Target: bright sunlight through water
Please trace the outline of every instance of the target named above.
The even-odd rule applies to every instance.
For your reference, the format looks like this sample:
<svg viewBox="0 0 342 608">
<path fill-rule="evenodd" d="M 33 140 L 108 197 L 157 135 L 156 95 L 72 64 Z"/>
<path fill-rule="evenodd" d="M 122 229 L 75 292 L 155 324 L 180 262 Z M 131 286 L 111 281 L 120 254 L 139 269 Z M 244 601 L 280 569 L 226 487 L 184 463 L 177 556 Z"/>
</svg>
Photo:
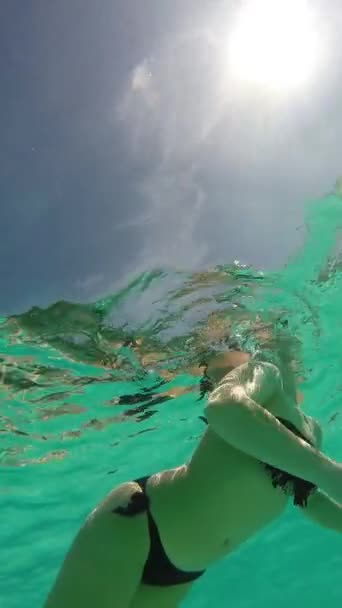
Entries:
<svg viewBox="0 0 342 608">
<path fill-rule="evenodd" d="M 315 24 L 315 16 L 306 0 L 250 0 L 242 4 L 237 14 L 236 22 L 229 40 L 228 51 L 230 68 L 237 78 L 264 86 L 275 91 L 294 90 L 308 82 L 315 74 L 315 70 L 319 57 L 319 44 Z"/>
</svg>

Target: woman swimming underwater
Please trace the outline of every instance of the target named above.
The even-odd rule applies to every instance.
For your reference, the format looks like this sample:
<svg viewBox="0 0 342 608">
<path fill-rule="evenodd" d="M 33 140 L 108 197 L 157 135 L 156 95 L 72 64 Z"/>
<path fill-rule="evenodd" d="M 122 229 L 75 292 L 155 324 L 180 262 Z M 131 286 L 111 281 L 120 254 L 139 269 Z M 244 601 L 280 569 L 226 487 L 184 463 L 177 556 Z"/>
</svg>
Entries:
<svg viewBox="0 0 342 608">
<path fill-rule="evenodd" d="M 282 371 L 272 363 L 252 358 L 246 352 L 225 353 L 206 363 L 204 378 L 210 391 L 205 409 L 207 426 L 188 463 L 178 467 L 125 483 L 113 489 L 90 514 L 73 542 L 45 604 L 45 608 L 175 608 L 183 600 L 194 581 L 219 559 L 231 553 L 245 541 L 282 514 L 289 499 L 304 516 L 325 527 L 342 533 L 342 465 L 330 459 L 320 451 L 322 434 L 318 423 L 300 411 L 293 392 Z"/>
</svg>

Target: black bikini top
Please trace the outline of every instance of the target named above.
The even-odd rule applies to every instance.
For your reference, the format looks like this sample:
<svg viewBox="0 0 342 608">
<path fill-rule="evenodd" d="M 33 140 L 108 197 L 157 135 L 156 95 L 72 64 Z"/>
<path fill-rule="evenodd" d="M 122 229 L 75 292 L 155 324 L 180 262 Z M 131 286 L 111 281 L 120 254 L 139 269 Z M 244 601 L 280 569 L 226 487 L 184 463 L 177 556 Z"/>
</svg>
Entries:
<svg viewBox="0 0 342 608">
<path fill-rule="evenodd" d="M 317 486 L 310 482 L 263 462 L 262 463 L 272 480 L 273 487 L 280 487 L 285 491 L 289 493 L 293 496 L 293 505 L 303 507 L 307 506 L 307 501 L 310 495 L 317 487 Z M 311 445 L 313 444 L 290 422 L 281 418 L 277 418 L 283 425 L 296 435 Z M 207 420 L 204 416 L 200 416 L 201 420 L 208 424 Z"/>
</svg>

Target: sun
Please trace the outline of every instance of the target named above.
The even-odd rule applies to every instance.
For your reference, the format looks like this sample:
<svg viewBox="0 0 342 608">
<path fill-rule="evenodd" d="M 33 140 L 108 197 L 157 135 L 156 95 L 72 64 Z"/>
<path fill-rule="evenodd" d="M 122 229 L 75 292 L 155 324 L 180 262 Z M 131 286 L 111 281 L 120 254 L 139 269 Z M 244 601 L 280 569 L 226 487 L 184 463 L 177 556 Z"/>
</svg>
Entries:
<svg viewBox="0 0 342 608">
<path fill-rule="evenodd" d="M 301 86 L 310 80 L 314 74 L 317 63 L 318 49 L 318 38 L 314 22 L 314 16 L 306 0 L 244 0 L 236 16 L 236 21 L 229 37 L 228 48 L 229 65 L 230 71 L 236 78 L 276 90 L 292 90 Z"/>
</svg>

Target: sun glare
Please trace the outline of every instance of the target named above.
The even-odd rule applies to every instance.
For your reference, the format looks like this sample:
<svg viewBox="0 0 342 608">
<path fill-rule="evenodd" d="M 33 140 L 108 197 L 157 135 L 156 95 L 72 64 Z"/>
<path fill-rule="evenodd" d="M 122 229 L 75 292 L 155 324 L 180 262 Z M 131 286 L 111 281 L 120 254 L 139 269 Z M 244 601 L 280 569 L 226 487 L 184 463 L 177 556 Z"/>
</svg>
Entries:
<svg viewBox="0 0 342 608">
<path fill-rule="evenodd" d="M 238 12 L 228 43 L 229 65 L 231 73 L 240 80 L 247 81 L 276 90 L 283 90 L 296 89 L 310 80 L 314 73 L 317 61 L 318 48 L 317 34 L 314 26 L 314 17 L 310 8 L 305 0 L 245 0 Z"/>
</svg>

